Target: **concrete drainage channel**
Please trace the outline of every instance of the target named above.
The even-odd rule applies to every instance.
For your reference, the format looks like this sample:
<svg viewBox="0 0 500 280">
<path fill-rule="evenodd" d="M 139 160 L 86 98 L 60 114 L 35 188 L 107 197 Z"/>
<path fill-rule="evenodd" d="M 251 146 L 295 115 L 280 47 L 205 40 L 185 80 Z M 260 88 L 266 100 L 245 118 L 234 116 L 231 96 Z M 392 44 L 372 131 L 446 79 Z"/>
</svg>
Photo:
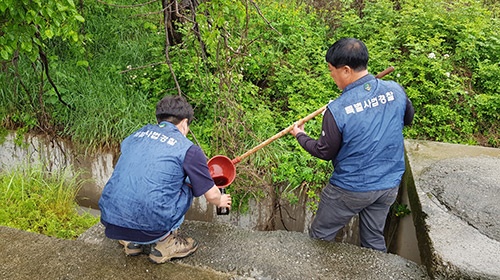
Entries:
<svg viewBox="0 0 500 280">
<path fill-rule="evenodd" d="M 498 202 L 500 197 L 500 149 L 422 141 L 406 140 L 407 157 L 411 168 L 408 185 L 408 195 L 412 210 L 422 261 L 431 276 L 437 279 L 500 279 L 500 222 L 498 218 L 500 214 L 500 206 Z"/>
<path fill-rule="evenodd" d="M 404 265 L 412 268 L 412 272 L 403 272 L 409 277 L 401 277 L 392 279 L 418 279 L 430 277 L 438 279 L 458 278 L 463 279 L 500 279 L 500 255 L 499 242 L 470 227 L 463 219 L 455 215 L 437 199 L 431 189 L 422 187 L 422 183 L 430 186 L 451 179 L 435 175 L 445 172 L 467 177 L 467 187 L 478 191 L 480 195 L 473 197 L 480 200 L 481 195 L 491 197 L 500 193 L 498 177 L 490 178 L 492 170 L 497 170 L 499 166 L 500 150 L 487 148 L 408 140 L 406 144 L 409 170 L 405 175 L 401 190 L 401 203 L 409 205 L 413 213 L 397 220 L 397 226 L 388 226 L 393 229 L 388 232 L 389 251 L 411 261 Z M 26 162 L 35 162 L 49 159 L 45 164 L 53 169 L 69 166 L 86 170 L 94 183 L 85 186 L 80 193 L 82 206 L 95 206 L 103 186 L 111 174 L 113 163 L 113 154 L 104 154 L 92 158 L 73 154 L 68 143 L 54 143 L 42 138 L 28 138 L 26 146 L 22 148 L 13 144 L 14 134 L 10 134 L 1 146 L 0 162 L 3 169 Z M 282 236 L 287 229 L 291 235 L 299 234 L 302 243 L 309 243 L 305 229 L 311 220 L 311 214 L 305 211 L 305 201 L 298 205 L 288 205 L 283 202 L 280 208 L 281 213 L 272 213 L 276 202 L 271 200 L 251 201 L 249 213 L 242 215 L 234 213 L 227 216 L 217 216 L 214 209 L 201 199 L 196 199 L 186 218 L 196 225 L 188 227 L 198 228 L 197 220 L 201 223 L 207 222 L 211 225 L 234 226 L 243 231 L 250 231 L 257 235 Z M 483 167 L 478 170 L 474 169 L 473 174 L 460 173 L 463 167 L 449 158 L 473 158 L 472 162 L 479 162 L 475 157 L 489 157 L 490 160 L 478 160 L 489 165 L 494 165 L 493 169 Z M 355 219 L 339 236 L 340 244 L 331 246 L 350 246 L 345 243 L 358 244 L 356 223 Z M 273 273 L 257 273 L 251 269 L 239 271 L 234 267 L 218 267 L 231 275 L 270 275 Z M 498 217 L 498 209 L 491 205 L 485 204 L 477 212 L 492 212 L 493 216 Z M 480 178 L 488 177 L 493 182 L 473 181 L 474 176 Z M 368 251 L 357 246 L 347 247 L 348 251 L 357 250 Z M 419 272 L 418 264 L 426 265 L 426 273 Z M 451 194 L 458 200 L 467 199 L 460 197 L 461 192 Z M 194 257 L 193 259 L 217 270 L 217 266 L 212 266 Z M 437 173 L 431 172 L 437 163 L 441 164 Z M 453 221 L 462 225 L 457 230 L 452 222 Z M 310 254 L 316 253 L 316 244 L 307 244 L 315 248 Z M 281 278 L 276 274 L 276 279 L 299 279 L 297 278 Z M 380 255 L 376 256 L 382 260 L 387 257 Z M 464 246 L 463 242 L 470 242 L 469 246 Z M 327 277 L 323 279 L 347 279 Z M 449 227 L 447 232 L 440 227 Z M 264 231 L 275 229 L 275 233 Z M 98 211 L 92 210 L 95 215 L 99 215 Z M 264 277 L 254 279 L 269 279 Z M 255 243 L 261 242 L 251 239 Z"/>
<path fill-rule="evenodd" d="M 398 224 L 394 225 L 395 231 L 391 234 L 388 249 L 389 253 L 396 254 L 417 264 L 421 265 L 420 253 L 414 225 L 412 219 L 412 214 L 411 214 L 397 221 Z M 355 217 L 345 229 L 340 232 L 336 239 L 337 242 L 347 243 L 359 246 L 358 225 L 357 217 Z M 202 221 L 206 222 L 206 216 L 202 213 L 192 213 L 195 211 L 189 211 L 188 216 L 190 221 Z M 81 212 L 88 212 L 97 217 L 101 214 L 98 210 L 82 206 L 80 209 Z M 218 219 L 215 223 L 232 224 L 230 216 L 226 220 Z M 268 230 L 265 231 L 286 230 L 281 228 L 282 229 Z M 281 220 L 282 223 L 286 223 L 286 220 Z M 246 228 L 241 226 L 237 226 L 241 228 Z M 294 223 L 297 220 L 293 219 Z M 305 234 L 306 236 L 306 232 L 301 232 Z M 288 228 L 286 231 L 290 231 Z M 210 208 L 211 206 L 206 207 Z"/>
</svg>

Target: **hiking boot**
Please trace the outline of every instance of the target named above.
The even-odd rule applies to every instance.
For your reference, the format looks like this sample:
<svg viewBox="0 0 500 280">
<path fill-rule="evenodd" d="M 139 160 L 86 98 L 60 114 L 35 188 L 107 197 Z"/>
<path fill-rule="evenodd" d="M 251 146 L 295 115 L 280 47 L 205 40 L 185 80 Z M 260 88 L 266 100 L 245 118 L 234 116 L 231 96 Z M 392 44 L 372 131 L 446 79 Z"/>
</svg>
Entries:
<svg viewBox="0 0 500 280">
<path fill-rule="evenodd" d="M 151 250 L 151 246 L 150 244 L 146 245 L 140 244 L 135 243 L 122 240 L 119 240 L 119 243 L 124 246 L 124 251 L 127 256 L 135 256 L 139 255 L 143 253 L 146 254 L 150 254 Z"/>
<path fill-rule="evenodd" d="M 181 236 L 178 231 L 174 231 L 168 236 L 163 240 L 158 242 L 151 247 L 151 253 L 149 254 L 149 258 L 152 262 L 157 263 L 163 263 L 173 259 L 186 257 L 193 253 L 197 249 L 198 245 L 197 241 L 191 238 Z"/>
</svg>

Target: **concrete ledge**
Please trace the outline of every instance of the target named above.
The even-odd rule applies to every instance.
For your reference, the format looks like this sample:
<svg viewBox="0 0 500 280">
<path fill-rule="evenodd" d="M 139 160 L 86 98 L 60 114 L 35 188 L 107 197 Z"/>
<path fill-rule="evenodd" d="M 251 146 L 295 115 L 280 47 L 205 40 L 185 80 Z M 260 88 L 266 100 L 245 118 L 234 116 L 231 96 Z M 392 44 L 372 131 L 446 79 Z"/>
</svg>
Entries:
<svg viewBox="0 0 500 280">
<path fill-rule="evenodd" d="M 143 257 L 126 257 L 121 250 L 116 242 L 106 241 L 90 243 L 79 240 L 74 241 L 59 239 L 6 227 L 0 226 L 0 279 L 11 280 L 52 279 L 79 280 L 88 280 L 103 279 L 112 280 L 135 279 L 189 279 L 223 280 L 232 279 L 230 275 L 204 268 L 188 266 L 177 263 L 167 263 L 163 265 L 157 265 L 149 262 Z"/>
<path fill-rule="evenodd" d="M 248 230 L 229 225 L 204 222 L 186 221 L 182 228 L 183 232 L 199 241 L 199 249 L 189 257 L 160 265 L 149 262 L 146 256 L 126 257 L 118 243 L 104 237 L 102 225 L 98 224 L 86 232 L 76 241 L 58 239 L 0 226 L 0 246 L 1 250 L 0 271 L 0 279 L 165 279 L 298 279 L 375 279 L 430 279 L 423 267 L 396 255 L 383 253 L 344 243 L 330 243 L 311 239 L 304 233 L 280 231 L 266 232 Z"/>
<path fill-rule="evenodd" d="M 201 250 L 189 258 L 183 259 L 183 263 L 195 266 L 209 267 L 217 271 L 232 273 L 257 279 L 385 279 L 428 279 L 424 267 L 394 254 L 388 254 L 345 243 L 334 243 L 310 239 L 307 234 L 297 232 L 279 231 L 272 231 L 268 232 L 248 230 L 226 224 L 221 224 L 194 222 L 188 222 L 184 228 L 187 234 L 202 242 Z"/>
<path fill-rule="evenodd" d="M 499 211 L 500 177 L 500 149 L 412 140 L 406 140 L 407 155 L 411 169 L 406 176 L 413 177 L 414 187 L 408 186 L 408 194 L 413 214 L 422 261 L 427 267 L 429 274 L 436 279 L 500 279 L 500 242 L 494 238 L 499 226 L 495 222 L 500 215 Z M 482 227 L 485 222 L 473 217 L 492 218 L 493 220 Z M 489 201 L 486 205 L 481 200 Z"/>
</svg>

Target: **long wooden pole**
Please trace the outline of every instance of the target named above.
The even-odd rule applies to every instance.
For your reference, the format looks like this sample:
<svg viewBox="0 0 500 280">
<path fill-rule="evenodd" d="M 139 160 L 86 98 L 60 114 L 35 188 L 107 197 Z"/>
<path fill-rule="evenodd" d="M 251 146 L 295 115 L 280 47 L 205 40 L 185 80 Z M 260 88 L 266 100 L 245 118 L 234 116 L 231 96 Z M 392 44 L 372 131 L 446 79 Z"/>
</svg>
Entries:
<svg viewBox="0 0 500 280">
<path fill-rule="evenodd" d="M 270 138 L 262 142 L 258 145 L 232 160 L 233 165 L 234 164 L 238 163 L 243 159 L 254 153 L 274 141 L 289 133 L 294 127 L 295 123 L 288 127 L 284 129 Z M 296 122 L 299 126 L 312 119 L 323 112 L 326 109 L 327 105 L 324 106 L 305 117 Z M 391 66 L 386 69 L 375 76 L 377 78 L 381 78 L 395 70 L 393 69 L 395 67 Z"/>
</svg>

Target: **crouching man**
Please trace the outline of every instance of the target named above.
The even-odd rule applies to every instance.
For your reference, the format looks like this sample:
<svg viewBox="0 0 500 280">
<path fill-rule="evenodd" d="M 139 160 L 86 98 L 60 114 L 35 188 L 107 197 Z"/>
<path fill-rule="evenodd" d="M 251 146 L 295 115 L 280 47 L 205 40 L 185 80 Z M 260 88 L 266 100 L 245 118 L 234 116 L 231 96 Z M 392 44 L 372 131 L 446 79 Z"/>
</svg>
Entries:
<svg viewBox="0 0 500 280">
<path fill-rule="evenodd" d="M 156 263 L 163 263 L 172 259 L 186 257 L 197 249 L 198 243 L 191 238 L 182 236 L 178 230 L 181 225 L 194 197 L 204 196 L 208 202 L 219 207 L 231 207 L 231 198 L 229 194 L 221 194 L 210 175 L 205 154 L 199 146 L 193 144 L 186 136 L 194 114 L 192 106 L 181 96 L 166 96 L 156 104 L 156 112 L 157 124 L 148 124 L 128 136 L 121 144 L 121 154 L 111 177 L 104 187 L 99 203 L 101 214 L 101 221 L 105 227 L 105 234 L 108 238 L 118 240 L 124 247 L 125 254 L 131 256 L 148 253 L 150 260 Z"/>
</svg>

